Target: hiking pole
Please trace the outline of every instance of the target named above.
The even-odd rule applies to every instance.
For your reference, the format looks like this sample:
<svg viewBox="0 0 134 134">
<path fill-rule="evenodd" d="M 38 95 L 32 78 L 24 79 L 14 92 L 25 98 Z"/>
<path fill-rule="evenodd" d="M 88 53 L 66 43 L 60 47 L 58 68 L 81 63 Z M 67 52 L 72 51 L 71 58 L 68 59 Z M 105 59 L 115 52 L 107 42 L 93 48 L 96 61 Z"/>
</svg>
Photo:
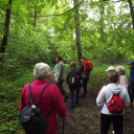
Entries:
<svg viewBox="0 0 134 134">
<path fill-rule="evenodd" d="M 125 133 L 127 133 L 127 107 L 126 109 L 126 114 L 125 125 L 126 125 L 125 130 L 126 128 Z"/>
<path fill-rule="evenodd" d="M 62 134 L 66 134 L 64 132 L 65 123 L 65 119 L 63 117 L 63 127 Z"/>
</svg>

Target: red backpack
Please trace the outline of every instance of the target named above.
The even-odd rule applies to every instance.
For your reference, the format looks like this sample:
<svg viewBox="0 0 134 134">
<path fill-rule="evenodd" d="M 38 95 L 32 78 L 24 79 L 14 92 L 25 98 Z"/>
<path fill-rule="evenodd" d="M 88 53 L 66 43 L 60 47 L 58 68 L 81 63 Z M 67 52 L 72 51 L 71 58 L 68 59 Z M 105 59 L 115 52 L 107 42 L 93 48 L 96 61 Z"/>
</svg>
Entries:
<svg viewBox="0 0 134 134">
<path fill-rule="evenodd" d="M 110 113 L 115 114 L 123 114 L 124 108 L 125 108 L 124 103 L 122 99 L 119 95 L 120 94 L 115 95 L 117 94 L 113 94 L 113 95 L 107 106 Z"/>
<path fill-rule="evenodd" d="M 88 60 L 84 60 L 84 73 L 85 75 L 89 75 L 92 70 L 93 66 L 92 62 Z"/>
</svg>

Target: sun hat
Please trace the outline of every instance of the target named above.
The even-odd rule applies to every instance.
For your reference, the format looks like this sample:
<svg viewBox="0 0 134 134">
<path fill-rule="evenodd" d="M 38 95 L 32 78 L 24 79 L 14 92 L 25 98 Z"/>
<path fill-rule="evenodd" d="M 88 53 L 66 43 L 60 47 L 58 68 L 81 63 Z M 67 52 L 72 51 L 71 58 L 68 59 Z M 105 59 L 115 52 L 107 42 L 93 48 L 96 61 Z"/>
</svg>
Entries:
<svg viewBox="0 0 134 134">
<path fill-rule="evenodd" d="M 111 66 L 106 70 L 104 70 L 108 72 L 109 71 L 114 71 L 115 69 L 115 67 Z"/>
</svg>

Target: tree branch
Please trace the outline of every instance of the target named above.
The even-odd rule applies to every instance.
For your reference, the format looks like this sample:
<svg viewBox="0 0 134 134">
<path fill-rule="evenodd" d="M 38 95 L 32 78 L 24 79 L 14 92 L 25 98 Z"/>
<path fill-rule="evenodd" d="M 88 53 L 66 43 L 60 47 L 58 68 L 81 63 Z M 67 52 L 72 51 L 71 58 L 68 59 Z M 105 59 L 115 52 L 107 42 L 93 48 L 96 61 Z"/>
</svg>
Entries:
<svg viewBox="0 0 134 134">
<path fill-rule="evenodd" d="M 66 14 L 70 12 L 71 11 L 72 11 L 78 7 L 83 1 L 84 3 L 84 0 L 82 0 L 82 1 L 77 4 L 77 5 L 63 13 L 59 14 L 54 14 L 46 16 L 37 16 L 40 17 L 48 17 L 57 16 L 61 16 Z"/>
<path fill-rule="evenodd" d="M 44 16 L 36 16 L 39 17 L 47 17 L 60 16 L 64 15 L 70 12 L 71 11 L 72 11 L 78 7 L 81 3 L 85 2 L 87 1 L 82 0 L 82 1 L 77 4 L 77 5 L 65 12 L 60 14 L 55 14 Z M 109 2 L 113 3 L 122 2 L 128 2 L 124 0 L 115 1 L 103 0 L 101 1 L 100 1 L 92 3 L 90 4 L 96 4 L 102 2 Z M 69 3 L 66 3 L 66 4 L 58 8 L 61 8 L 67 5 Z"/>
<path fill-rule="evenodd" d="M 57 9 L 62 8 L 66 6 L 66 5 L 70 3 L 66 3 L 60 7 L 55 8 Z"/>
<path fill-rule="evenodd" d="M 0 6 L 0 8 L 4 11 L 6 11 L 6 9 L 4 9 L 4 8 Z"/>
</svg>

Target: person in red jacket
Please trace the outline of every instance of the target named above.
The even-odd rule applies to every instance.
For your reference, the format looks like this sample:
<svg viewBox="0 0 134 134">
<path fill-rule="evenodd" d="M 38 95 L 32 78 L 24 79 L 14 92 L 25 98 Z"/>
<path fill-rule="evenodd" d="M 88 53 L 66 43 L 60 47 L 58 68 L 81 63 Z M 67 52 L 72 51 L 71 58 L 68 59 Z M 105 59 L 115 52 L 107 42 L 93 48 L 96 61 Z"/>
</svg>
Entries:
<svg viewBox="0 0 134 134">
<path fill-rule="evenodd" d="M 65 104 L 62 96 L 60 92 L 60 91 L 56 85 L 52 84 L 48 86 L 48 87 L 45 91 L 40 99 L 37 104 L 41 110 L 41 111 L 45 118 L 46 117 L 51 109 L 53 109 L 53 110 L 48 118 L 48 125 L 47 132 L 44 134 L 55 134 L 57 130 L 57 125 L 58 125 L 56 117 L 56 113 L 57 113 L 62 117 L 66 117 L 67 115 L 66 105 Z M 49 82 L 48 83 L 50 72 L 50 68 L 47 64 L 43 63 L 37 63 L 35 66 L 33 73 L 35 77 L 36 81 L 35 79 L 31 84 L 31 89 L 34 101 L 36 100 L 43 89 Z M 19 110 L 20 113 L 24 107 L 27 106 L 30 99 L 29 91 L 28 87 L 28 83 L 23 89 L 21 95 Z"/>
<path fill-rule="evenodd" d="M 81 65 L 79 69 L 79 71 L 83 79 L 83 85 L 84 93 L 82 90 L 82 93 L 80 97 L 81 98 L 86 97 L 87 91 L 87 86 L 89 79 L 90 72 L 92 71 L 93 66 L 92 62 L 88 60 L 84 57 L 82 57 L 81 60 Z"/>
</svg>

